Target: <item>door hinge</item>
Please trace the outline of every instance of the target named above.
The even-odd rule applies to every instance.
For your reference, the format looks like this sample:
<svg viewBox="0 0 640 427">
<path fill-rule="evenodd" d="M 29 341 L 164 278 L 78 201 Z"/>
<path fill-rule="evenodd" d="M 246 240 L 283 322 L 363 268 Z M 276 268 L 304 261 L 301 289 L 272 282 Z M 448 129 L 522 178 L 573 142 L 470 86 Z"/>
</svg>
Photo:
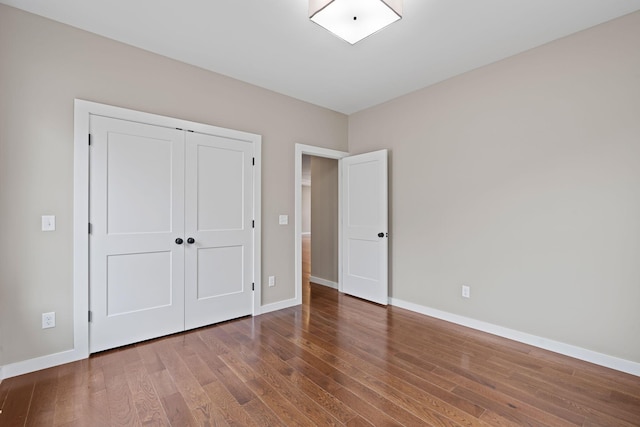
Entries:
<svg viewBox="0 0 640 427">
<path fill-rule="evenodd" d="M 252 165 L 255 166 L 255 157 L 253 157 L 252 160 Z"/>
<path fill-rule="evenodd" d="M 255 283 L 252 283 L 252 291 L 255 291 Z"/>
<path fill-rule="evenodd" d="M 92 224 L 90 223 L 88 223 L 88 233 L 91 234 L 92 232 Z"/>
<path fill-rule="evenodd" d="M 91 145 L 91 134 L 88 134 L 88 145 Z"/>
<path fill-rule="evenodd" d="M 255 220 L 252 220 L 252 228 L 255 228 Z"/>
<path fill-rule="evenodd" d="M 91 322 L 92 322 L 92 311 L 89 310 L 88 313 L 88 321 Z"/>
</svg>

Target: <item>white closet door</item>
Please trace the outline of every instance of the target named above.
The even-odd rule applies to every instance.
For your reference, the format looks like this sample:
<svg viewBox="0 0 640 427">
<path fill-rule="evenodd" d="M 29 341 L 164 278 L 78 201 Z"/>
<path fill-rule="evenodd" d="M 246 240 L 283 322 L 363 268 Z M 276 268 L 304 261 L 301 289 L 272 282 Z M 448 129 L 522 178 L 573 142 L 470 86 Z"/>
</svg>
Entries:
<svg viewBox="0 0 640 427">
<path fill-rule="evenodd" d="M 184 244 L 176 244 L 176 239 L 184 237 L 184 131 L 92 115 L 91 122 L 92 145 L 90 155 L 90 221 L 92 225 L 90 236 L 90 308 L 92 315 L 90 326 L 90 352 L 95 352 L 184 330 Z"/>
<path fill-rule="evenodd" d="M 343 255 L 342 292 L 380 304 L 388 305 L 388 195 L 387 172 L 387 149 L 348 157 L 340 160 L 342 188 L 342 223 Z"/>
<path fill-rule="evenodd" d="M 253 279 L 253 169 L 252 165 L 253 145 L 249 142 L 198 133 L 188 133 L 186 139 L 185 259 L 186 271 L 185 306 L 185 322 L 186 330 L 251 314 L 253 305 L 252 283 Z"/>
</svg>

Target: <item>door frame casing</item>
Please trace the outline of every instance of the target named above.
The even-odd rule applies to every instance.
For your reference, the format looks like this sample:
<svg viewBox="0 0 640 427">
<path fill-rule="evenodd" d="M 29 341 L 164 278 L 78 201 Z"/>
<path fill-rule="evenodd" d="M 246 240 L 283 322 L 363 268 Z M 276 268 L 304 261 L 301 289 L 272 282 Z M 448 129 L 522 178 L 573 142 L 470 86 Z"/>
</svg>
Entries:
<svg viewBox="0 0 640 427">
<path fill-rule="evenodd" d="M 261 314 L 261 160 L 261 139 L 260 135 L 164 116 L 83 100 L 74 99 L 74 185 L 73 250 L 73 340 L 74 344 L 71 359 L 75 360 L 86 359 L 89 355 L 89 236 L 88 232 L 89 216 L 89 148 L 90 116 L 97 115 L 166 127 L 177 128 L 253 142 L 255 162 L 253 173 L 254 220 L 255 224 L 253 235 L 253 279 L 254 285 L 252 314 L 255 316 Z"/>
<path fill-rule="evenodd" d="M 302 205 L 302 156 L 307 155 L 338 160 L 338 162 L 343 158 L 349 156 L 349 153 L 341 151 L 297 143 L 295 146 L 295 174 L 294 185 L 295 189 L 294 204 L 295 208 L 294 217 L 295 261 L 295 305 L 302 304 Z M 342 211 L 341 207 L 342 199 L 342 177 L 340 171 L 340 167 L 338 167 L 338 290 L 342 293 Z"/>
</svg>

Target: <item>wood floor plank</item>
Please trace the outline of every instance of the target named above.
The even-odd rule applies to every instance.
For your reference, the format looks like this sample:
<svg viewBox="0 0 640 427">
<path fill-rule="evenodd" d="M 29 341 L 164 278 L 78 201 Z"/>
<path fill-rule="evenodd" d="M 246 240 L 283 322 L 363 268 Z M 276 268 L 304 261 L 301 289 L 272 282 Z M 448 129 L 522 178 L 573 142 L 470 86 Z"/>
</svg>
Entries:
<svg viewBox="0 0 640 427">
<path fill-rule="evenodd" d="M 262 377 L 267 381 L 285 398 L 289 401 L 316 425 L 329 426 L 343 425 L 339 418 L 348 420 L 352 418 L 354 414 L 345 407 L 343 408 L 338 405 L 339 400 L 335 399 L 330 403 L 326 400 L 310 398 L 308 390 L 301 393 L 294 380 L 290 381 L 276 370 L 271 368 L 265 364 L 259 367 L 264 372 Z"/>
<path fill-rule="evenodd" d="M 504 418 L 512 421 L 521 425 L 536 426 L 563 426 L 567 427 L 576 425 L 552 415 L 539 410 L 515 399 L 506 399 L 497 393 L 492 393 L 486 389 L 482 392 L 464 387 L 457 387 L 454 391 L 458 394 L 478 404 L 483 406 Z"/>
<path fill-rule="evenodd" d="M 165 368 L 164 370 L 152 373 L 149 377 L 159 398 L 166 397 L 179 392 L 169 372 Z"/>
<path fill-rule="evenodd" d="M 83 417 L 83 412 L 85 409 L 85 403 L 83 399 L 78 396 L 66 398 L 67 399 L 56 400 L 53 421 L 53 426 L 58 426 L 67 424 L 71 422 L 76 422 Z"/>
<path fill-rule="evenodd" d="M 585 419 L 585 415 L 565 405 L 559 405 L 555 399 L 549 399 L 540 394 L 540 390 L 528 382 L 523 382 L 515 380 L 511 378 L 506 379 L 502 378 L 496 378 L 490 387 L 497 391 L 533 406 L 577 425 L 581 425 Z"/>
<path fill-rule="evenodd" d="M 212 402 L 214 402 L 220 412 L 228 424 L 232 426 L 234 425 L 252 427 L 258 425 L 242 406 L 237 401 L 222 384 L 221 382 L 216 380 L 205 385 L 204 388 Z"/>
<path fill-rule="evenodd" d="M 211 426 L 228 427 L 229 425 L 226 420 L 221 410 L 215 404 L 211 403 L 206 404 L 196 408 L 191 411 L 199 426 Z"/>
<path fill-rule="evenodd" d="M 461 384 L 454 389 L 454 393 L 466 398 L 508 419 L 518 422 L 535 425 L 534 421 L 538 421 L 540 425 L 563 426 L 576 425 L 568 421 L 534 407 L 513 397 L 497 391 L 495 386 L 490 379 L 486 378 L 477 377 L 477 380 L 471 379 L 457 373 L 438 368 L 437 372 L 451 380 L 454 380 Z"/>
<path fill-rule="evenodd" d="M 333 394 L 338 389 L 343 387 L 329 376 L 336 370 L 333 366 L 327 364 L 316 357 L 311 358 L 309 357 L 302 358 L 296 357 L 287 361 L 287 365 L 293 368 L 300 376 L 300 377 L 310 381 L 328 393 Z"/>
<path fill-rule="evenodd" d="M 587 370 L 578 370 L 574 373 L 574 377 L 583 379 L 591 383 L 601 384 L 610 389 L 619 391 L 635 397 L 640 398 L 640 389 L 638 386 L 638 381 L 640 381 L 637 377 L 619 372 L 615 373 L 618 375 L 609 377 L 607 372 L 602 372 Z"/>
<path fill-rule="evenodd" d="M 246 383 L 252 380 L 255 380 L 259 378 L 259 375 L 248 365 L 244 361 L 239 358 L 237 353 L 235 354 L 228 354 L 219 356 L 220 358 L 235 375 L 242 381 Z"/>
<path fill-rule="evenodd" d="M 614 426 L 621 427 L 637 427 L 637 424 L 627 422 L 615 416 L 609 415 L 587 405 L 583 405 L 575 400 L 559 394 L 550 393 L 544 390 L 540 390 L 535 394 L 544 400 L 551 402 L 555 405 L 566 409 L 580 415 L 584 418 L 584 424 L 614 427 Z"/>
<path fill-rule="evenodd" d="M 185 343 L 185 347 L 193 351 L 186 355 L 182 356 L 185 363 L 198 383 L 203 387 L 211 382 L 218 380 L 212 369 L 214 367 L 208 365 L 200 354 L 198 354 L 197 346 L 194 347 L 194 343 L 203 344 L 201 340 L 198 337 L 194 336 L 194 338 Z"/>
<path fill-rule="evenodd" d="M 256 394 L 276 415 L 284 424 L 289 426 L 294 425 L 310 425 L 311 421 L 290 402 L 282 397 L 267 381 L 260 377 L 257 377 L 246 382 L 248 385 Z"/>
<path fill-rule="evenodd" d="M 196 378 L 195 378 L 182 358 L 181 353 L 184 347 L 181 342 L 177 341 L 173 343 L 168 343 L 159 354 L 160 358 L 162 362 L 173 379 L 174 384 L 188 406 L 192 410 L 199 408 L 204 408 L 211 403 L 207 395 Z"/>
<path fill-rule="evenodd" d="M 416 426 L 426 424 L 423 420 L 410 412 L 392 402 L 384 396 L 382 396 L 354 379 L 349 375 L 338 371 L 332 374 L 332 378 L 342 385 L 346 389 L 364 401 L 369 403 L 380 410 L 391 418 L 399 422 L 401 425 Z"/>
<path fill-rule="evenodd" d="M 110 427 L 114 425 L 110 418 L 108 399 L 106 390 L 102 390 L 97 392 L 89 394 L 85 398 L 79 399 L 74 399 L 73 403 L 74 407 L 72 412 L 74 415 L 71 421 L 55 424 L 55 427 L 64 426 L 81 426 Z"/>
<path fill-rule="evenodd" d="M 380 409 L 376 406 L 371 404 L 366 400 L 355 394 L 350 390 L 344 387 L 334 390 L 333 396 L 357 413 L 359 418 L 363 418 L 371 424 L 375 426 L 399 426 L 404 425 L 392 418 L 385 412 Z"/>
<path fill-rule="evenodd" d="M 162 397 L 161 400 L 166 414 L 171 426 L 192 426 L 194 427 L 199 425 L 196 420 L 190 409 L 186 403 L 181 393 L 177 392 L 170 395 Z"/>
<path fill-rule="evenodd" d="M 290 389 L 299 390 L 313 402 L 320 406 L 334 418 L 342 422 L 346 422 L 358 416 L 332 394 L 337 389 L 341 386 L 314 367 L 297 357 L 293 357 L 285 361 L 263 347 L 257 349 L 259 356 L 255 361 L 256 364 L 264 363 L 263 369 L 267 372 L 264 376 L 275 383 L 281 385 L 281 393 L 291 395 Z M 327 419 L 322 413 L 318 415 L 315 408 L 307 406 L 308 411 L 304 413 L 314 419 L 313 415 L 319 416 L 322 421 L 319 425 L 333 425 L 331 418 Z M 312 361 L 316 367 L 320 364 L 331 372 L 333 368 L 316 358 Z M 278 374 L 287 380 L 287 384 L 279 383 Z M 272 373 L 271 368 L 278 373 Z M 300 397 L 294 398 L 297 402 Z"/>
<path fill-rule="evenodd" d="M 308 336 L 309 340 L 315 342 L 337 355 L 342 355 L 349 361 L 362 367 L 364 362 L 368 372 L 372 373 L 379 377 L 387 377 L 384 382 L 407 394 L 430 400 L 436 406 L 441 407 L 443 412 L 452 415 L 456 411 L 451 408 L 443 408 L 443 402 L 445 406 L 451 405 L 475 417 L 479 417 L 485 409 L 456 396 L 450 391 L 455 385 L 428 371 L 422 373 L 422 378 L 417 377 L 408 371 L 396 367 L 388 362 L 393 361 L 393 355 L 385 355 L 384 358 L 377 357 L 359 348 L 351 346 L 342 349 L 320 341 L 313 341 L 314 337 Z M 440 383 L 445 383 L 449 390 L 439 387 Z M 429 382 L 428 380 L 434 381 L 434 383 Z"/>
<path fill-rule="evenodd" d="M 0 380 L 0 408 L 3 408 L 7 397 L 9 392 L 9 385 L 13 380 L 3 380 L 5 381 Z"/>
<path fill-rule="evenodd" d="M 483 413 L 485 409 L 457 396 L 448 389 L 444 389 L 435 384 L 442 382 L 437 380 L 433 381 L 433 379 L 438 377 L 431 372 L 423 374 L 423 378 L 419 378 L 404 370 L 386 366 L 383 370 L 384 365 L 388 361 L 381 361 L 378 363 L 373 359 L 365 357 L 361 354 L 360 356 L 372 365 L 367 365 L 367 371 L 373 374 L 387 384 L 395 388 L 406 395 L 418 400 L 423 403 L 428 402 L 433 409 L 445 415 L 450 418 L 464 423 L 467 418 L 467 414 L 477 418 Z M 356 360 L 352 356 L 351 360 L 354 364 Z M 348 350 L 353 352 L 353 349 Z"/>
<path fill-rule="evenodd" d="M 426 362 L 426 367 L 422 359 L 418 357 L 410 356 L 404 353 L 395 353 L 390 355 L 390 359 L 392 363 L 392 369 L 411 373 L 414 377 L 418 378 L 422 381 L 426 381 L 431 384 L 447 391 L 452 391 L 456 384 L 441 377 L 434 374 L 435 365 Z"/>
<path fill-rule="evenodd" d="M 165 367 L 158 355 L 156 349 L 157 345 L 153 345 L 156 344 L 152 342 L 150 343 L 146 343 L 146 345 L 140 345 L 136 346 L 136 350 L 140 356 L 140 360 L 148 374 L 152 374 L 161 371 L 165 369 Z"/>
<path fill-rule="evenodd" d="M 470 415 L 475 419 L 485 410 L 463 399 L 454 398 L 450 401 L 456 401 L 470 412 L 467 413 L 431 394 L 404 381 L 402 377 L 387 374 L 387 372 L 370 364 L 367 357 L 362 354 L 358 357 L 347 350 L 341 349 L 330 344 L 320 342 L 316 344 L 332 354 L 340 356 L 345 361 L 351 365 L 349 374 L 379 393 L 393 398 L 396 403 L 415 414 L 422 417 L 425 421 L 435 424 L 441 424 L 445 425 L 450 422 L 467 423 Z M 313 338 L 309 336 L 299 341 L 302 346 L 310 346 Z M 367 370 L 366 374 L 360 368 Z M 431 409 L 424 409 L 428 405 Z M 448 392 L 442 390 L 444 394 Z"/>
<path fill-rule="evenodd" d="M 286 426 L 270 408 L 260 399 L 256 398 L 245 404 L 244 408 L 247 412 L 259 426 L 267 427 L 276 426 Z"/>
<path fill-rule="evenodd" d="M 8 392 L 2 406 L 0 416 L 0 424 L 10 426 L 21 426 L 25 423 L 31 403 L 33 393 L 37 380 L 33 374 L 30 375 L 18 377 L 3 381 L 7 383 Z"/>
<path fill-rule="evenodd" d="M 294 370 L 288 378 L 297 390 L 309 397 L 335 418 L 342 422 L 346 422 L 356 415 L 350 408 L 334 395 L 336 388 L 333 393 L 329 393 L 320 386 L 316 384 L 308 378 Z"/>
<path fill-rule="evenodd" d="M 360 416 L 358 416 L 347 422 L 346 426 L 349 427 L 364 427 L 373 426 L 373 424 L 372 424 L 365 419 Z"/>
<path fill-rule="evenodd" d="M 521 427 L 524 423 L 521 421 L 514 421 L 506 418 L 496 413 L 491 410 L 487 410 L 481 415 L 481 420 L 482 420 L 492 426 L 497 427 Z"/>
<path fill-rule="evenodd" d="M 110 421 L 116 425 L 126 425 L 137 426 L 141 425 L 137 412 L 132 394 L 128 384 L 124 370 L 127 358 L 122 358 L 122 364 L 114 363 L 106 365 L 102 368 L 105 373 L 105 379 Z"/>
<path fill-rule="evenodd" d="M 623 407 L 616 402 L 610 399 L 602 401 L 589 394 L 583 394 L 578 390 L 573 390 L 572 386 L 568 384 L 566 379 L 550 381 L 541 381 L 532 376 L 526 375 L 520 373 L 516 373 L 512 376 L 516 379 L 534 384 L 537 388 L 548 395 L 562 396 L 562 399 L 567 399 L 570 405 L 581 408 L 587 408 L 587 420 L 603 415 L 603 419 L 614 418 L 621 424 L 631 425 L 640 426 L 640 408 L 633 409 L 629 412 Z"/>
<path fill-rule="evenodd" d="M 262 345 L 250 345 L 250 341 L 245 340 L 239 328 L 237 334 L 232 334 L 241 346 L 237 353 L 245 364 L 247 369 L 252 369 L 257 376 L 253 375 L 249 376 L 245 374 L 247 380 L 258 378 L 263 379 L 304 414 L 310 420 L 317 425 L 338 425 L 342 423 L 338 419 L 342 418 L 346 422 L 357 415 L 345 408 L 340 408 L 340 401 L 329 402 L 320 395 L 309 392 L 308 387 L 301 387 L 296 384 L 293 370 L 290 365 Z M 311 394 L 314 398 L 310 398 L 306 394 Z M 301 388 L 304 393 L 299 393 Z M 233 361 L 237 365 L 239 361 Z"/>
<path fill-rule="evenodd" d="M 53 426 L 56 404 L 56 398 L 58 386 L 58 372 L 55 368 L 50 370 L 41 371 L 41 378 L 35 383 L 32 400 L 25 426 L 40 426 L 44 427 Z"/>
<path fill-rule="evenodd" d="M 128 385 L 131 391 L 138 418 L 143 425 L 169 426 L 169 423 L 151 379 L 141 360 L 136 362 L 130 363 L 125 366 L 125 373 Z"/>
<path fill-rule="evenodd" d="M 216 369 L 216 375 L 223 384 L 240 405 L 245 405 L 256 398 L 256 397 L 252 390 L 240 379 L 233 373 L 233 371 L 226 366 Z"/>
</svg>

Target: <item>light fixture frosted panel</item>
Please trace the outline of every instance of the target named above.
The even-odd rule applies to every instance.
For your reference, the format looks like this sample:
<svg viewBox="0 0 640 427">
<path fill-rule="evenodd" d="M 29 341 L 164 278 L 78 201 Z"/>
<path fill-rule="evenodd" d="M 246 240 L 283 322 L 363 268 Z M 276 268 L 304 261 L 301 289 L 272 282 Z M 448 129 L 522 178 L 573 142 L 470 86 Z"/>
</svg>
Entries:
<svg viewBox="0 0 640 427">
<path fill-rule="evenodd" d="M 334 0 L 330 1 L 310 0 L 309 7 L 309 14 L 311 20 L 349 43 L 353 44 L 376 32 L 401 18 L 402 4 L 401 0 Z"/>
</svg>

